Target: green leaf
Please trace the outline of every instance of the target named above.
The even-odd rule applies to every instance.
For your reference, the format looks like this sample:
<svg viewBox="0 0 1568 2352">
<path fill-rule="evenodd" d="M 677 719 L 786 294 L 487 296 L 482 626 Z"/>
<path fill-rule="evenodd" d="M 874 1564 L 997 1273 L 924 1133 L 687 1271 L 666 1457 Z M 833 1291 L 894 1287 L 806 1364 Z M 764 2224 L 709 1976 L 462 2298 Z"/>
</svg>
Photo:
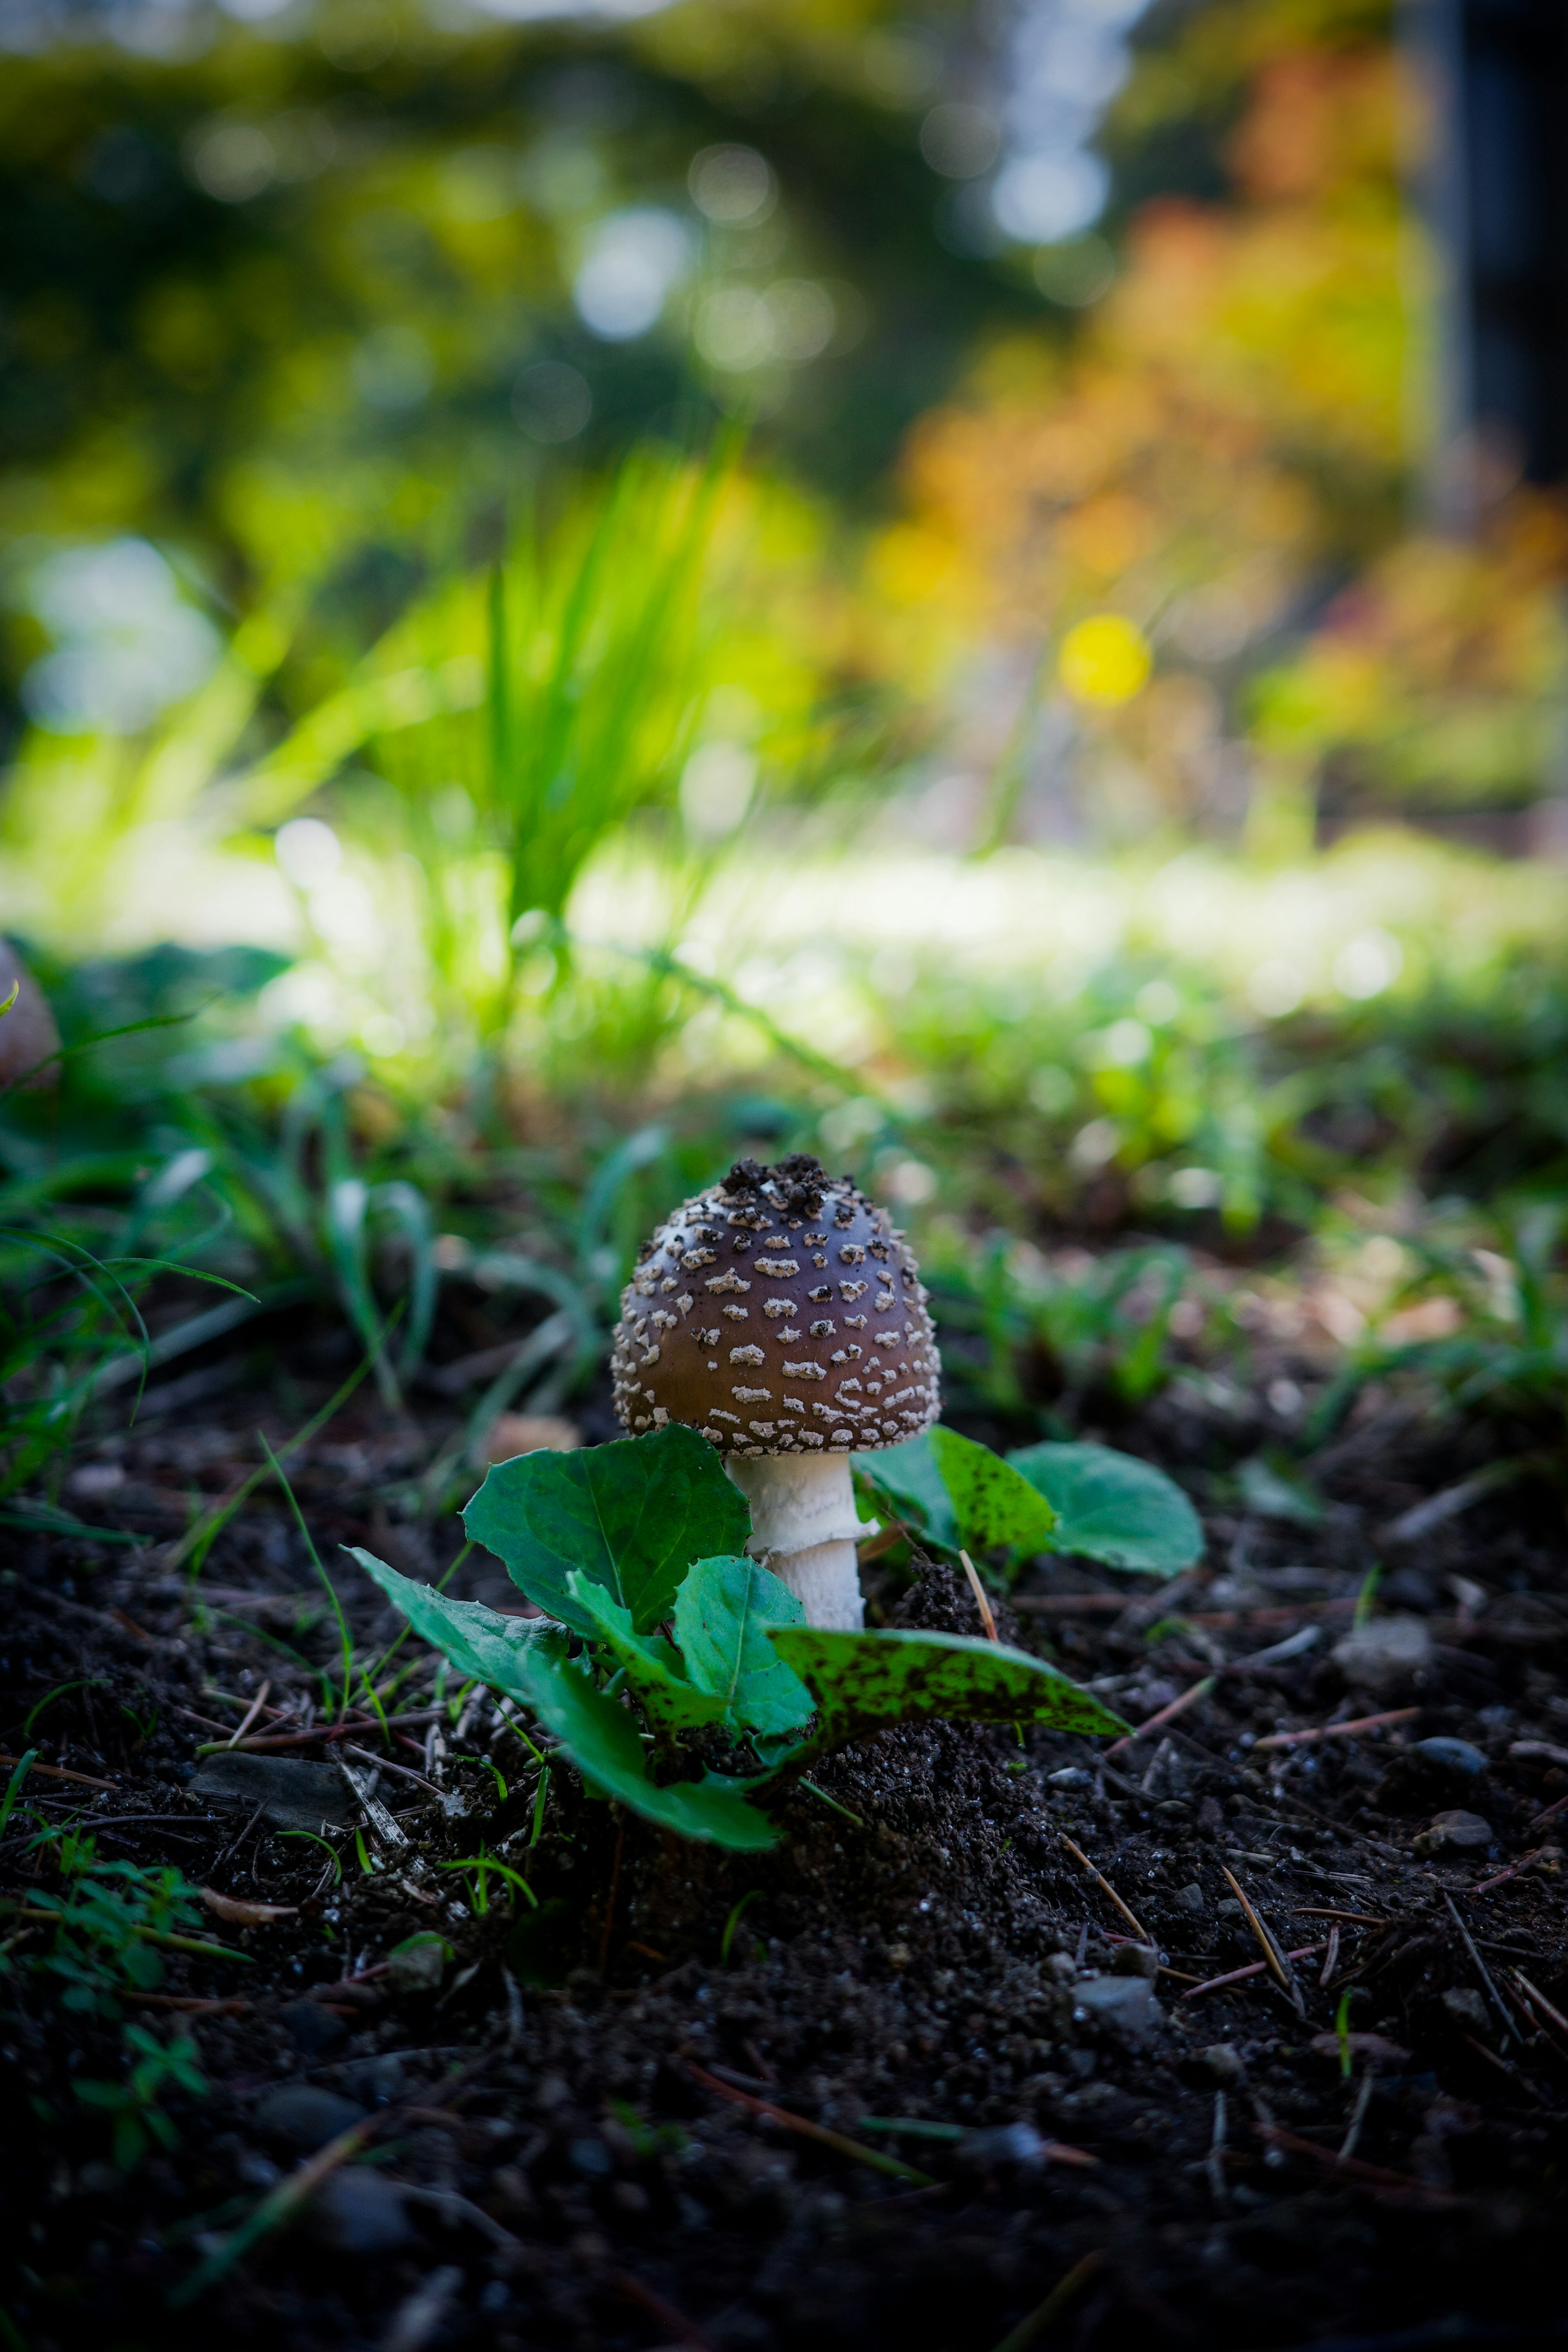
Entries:
<svg viewBox="0 0 1568 2352">
<path fill-rule="evenodd" d="M 1058 1515 L 1041 1490 L 995 1453 L 951 1429 L 939 1426 L 929 1433 L 933 1458 L 950 1496 L 962 1545 L 973 1551 L 1003 1547 L 1033 1554 L 1050 1546 Z"/>
<path fill-rule="evenodd" d="M 625 1672 L 626 1679 L 650 1722 L 674 1729 L 718 1721 L 726 1712 L 726 1698 L 693 1683 L 674 1646 L 664 1635 L 638 1635 L 628 1614 L 600 1584 L 575 1570 L 567 1578 L 569 1595 Z"/>
<path fill-rule="evenodd" d="M 563 1639 L 560 1627 L 547 1620 L 519 1620 L 479 1604 L 448 1598 L 428 1586 L 405 1577 L 367 1551 L 357 1547 L 344 1547 L 405 1616 L 419 1637 L 444 1653 L 461 1672 L 531 1706 L 530 1664 L 532 1658 Z"/>
<path fill-rule="evenodd" d="M 353 1554 L 424 1638 L 447 1654 L 461 1668 L 516 1699 L 557 1737 L 565 1758 L 597 1793 L 625 1802 L 643 1817 L 688 1837 L 742 1850 L 763 1850 L 777 1843 L 779 1832 L 747 1799 L 765 1779 L 739 1780 L 708 1772 L 700 1780 L 657 1788 L 647 1778 L 646 1755 L 634 1717 L 596 1688 L 587 1669 L 568 1660 L 560 1625 L 519 1622 L 477 1604 L 452 1601 L 405 1577 L 357 1547 Z"/>
<path fill-rule="evenodd" d="M 696 1432 L 674 1423 L 653 1433 L 574 1453 L 533 1452 L 492 1467 L 463 1515 L 468 1533 L 502 1559 L 513 1580 L 536 1604 L 584 1635 L 598 1630 L 568 1593 L 567 1578 L 574 1569 L 606 1589 L 641 1633 L 668 1616 L 678 1587 L 693 1558 L 742 1551 L 750 1530 L 749 1506 L 725 1475 L 718 1454 Z"/>
<path fill-rule="evenodd" d="M 676 1638 L 693 1683 L 718 1697 L 731 1729 L 773 1735 L 794 1729 L 808 1719 L 814 1708 L 810 1694 L 773 1650 L 767 1637 L 771 1629 L 805 1622 L 801 1602 L 776 1576 L 744 1556 L 703 1559 L 693 1564 L 677 1596 L 674 1620 Z"/>
<path fill-rule="evenodd" d="M 1237 1473 L 1240 1494 L 1247 1508 L 1259 1516 L 1309 1527 L 1319 1527 L 1327 1517 L 1326 1507 L 1309 1482 L 1295 1467 L 1258 1455 L 1241 1463 Z"/>
<path fill-rule="evenodd" d="M 1058 1517 L 1049 1546 L 1054 1551 L 1093 1559 L 1111 1568 L 1169 1578 L 1201 1559 L 1205 1544 L 1201 1523 L 1188 1497 L 1166 1475 L 1135 1456 L 1090 1443 L 1044 1443 L 1010 1454 L 1009 1464 L 1053 1504 Z"/>
<path fill-rule="evenodd" d="M 583 1665 L 541 1652 L 531 1664 L 531 1707 L 554 1735 L 587 1785 L 603 1796 L 622 1801 L 644 1818 L 686 1837 L 740 1850 L 762 1851 L 778 1843 L 779 1831 L 749 1801 L 749 1793 L 764 1786 L 768 1776 L 740 1780 L 707 1771 L 700 1780 L 658 1787 L 647 1779 L 645 1750 L 631 1713 L 596 1688 Z"/>
<path fill-rule="evenodd" d="M 931 1444 L 930 1432 L 914 1438 L 852 1459 L 856 1478 L 879 1504 L 931 1542 L 938 1549 L 955 1552 L 961 1540 L 952 1507 Z"/>
<path fill-rule="evenodd" d="M 973 1720 L 1033 1721 L 1061 1730 L 1093 1734 L 1123 1732 L 1129 1727 L 1097 1698 L 1041 1660 L 1010 1646 L 984 1639 L 920 1631 L 887 1631 L 859 1633 L 798 1627 L 776 1631 L 770 1638 L 781 1656 L 810 1688 L 817 1703 L 818 1727 L 800 1756 L 831 1750 L 885 1725 L 936 1717 Z"/>
</svg>

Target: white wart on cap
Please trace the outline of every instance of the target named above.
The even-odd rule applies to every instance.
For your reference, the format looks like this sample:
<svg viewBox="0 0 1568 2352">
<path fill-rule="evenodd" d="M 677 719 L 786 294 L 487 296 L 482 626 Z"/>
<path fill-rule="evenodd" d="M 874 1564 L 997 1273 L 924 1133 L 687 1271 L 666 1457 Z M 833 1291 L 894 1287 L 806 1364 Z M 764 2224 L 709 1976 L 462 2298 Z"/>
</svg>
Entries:
<svg viewBox="0 0 1568 2352">
<path fill-rule="evenodd" d="M 719 1187 L 684 1202 L 646 1244 L 623 1300 L 612 1361 L 616 1412 L 634 1435 L 675 1420 L 698 1429 L 725 1456 L 727 1469 L 752 1504 L 752 1550 L 798 1591 L 812 1623 L 858 1625 L 862 1617 L 853 1542 L 868 1530 L 856 1521 L 847 1456 L 900 1443 L 928 1428 L 940 1413 L 940 1370 L 925 1290 L 901 1232 L 846 1178 L 829 1179 L 813 1158 L 794 1154 L 771 1169 L 741 1160 Z"/>
</svg>

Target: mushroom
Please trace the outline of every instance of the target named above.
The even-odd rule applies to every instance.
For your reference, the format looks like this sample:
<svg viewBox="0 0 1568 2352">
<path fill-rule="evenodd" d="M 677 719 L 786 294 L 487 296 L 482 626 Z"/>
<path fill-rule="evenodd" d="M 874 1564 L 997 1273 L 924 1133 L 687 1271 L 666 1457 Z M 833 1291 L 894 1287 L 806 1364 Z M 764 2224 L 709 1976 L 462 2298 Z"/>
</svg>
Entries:
<svg viewBox="0 0 1568 2352">
<path fill-rule="evenodd" d="M 15 1000 L 0 1017 L 0 1093 L 17 1086 L 26 1092 L 55 1086 L 59 1076 L 58 1063 L 53 1059 L 59 1050 L 60 1038 L 50 1006 L 40 987 L 7 941 L 0 938 L 0 1005 L 16 990 Z"/>
<path fill-rule="evenodd" d="M 795 1153 L 771 1168 L 739 1160 L 720 1185 L 683 1202 L 644 1246 L 622 1301 L 612 1360 L 616 1413 L 633 1435 L 678 1422 L 699 1430 L 717 1449 L 752 1511 L 749 1550 L 791 1588 L 813 1626 L 855 1630 L 864 1622 L 855 1542 L 869 1531 L 857 1517 L 848 1456 L 904 1442 L 927 1429 L 940 1413 L 939 1362 L 918 1269 L 902 1234 L 847 1177 L 829 1179 L 815 1158 Z"/>
</svg>

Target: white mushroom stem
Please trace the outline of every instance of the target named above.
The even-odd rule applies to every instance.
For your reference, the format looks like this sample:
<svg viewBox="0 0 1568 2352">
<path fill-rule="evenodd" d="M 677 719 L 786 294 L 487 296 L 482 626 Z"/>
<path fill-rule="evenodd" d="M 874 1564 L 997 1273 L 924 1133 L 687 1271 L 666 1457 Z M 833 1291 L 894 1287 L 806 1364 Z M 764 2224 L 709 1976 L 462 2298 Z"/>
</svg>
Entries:
<svg viewBox="0 0 1568 2352">
<path fill-rule="evenodd" d="M 801 1601 L 807 1623 L 819 1628 L 859 1631 L 863 1624 L 863 1601 L 859 1584 L 856 1544 L 876 1528 L 857 1518 L 849 1458 L 842 1453 L 809 1454 L 726 1455 L 724 1467 L 751 1505 L 753 1529 L 746 1550 L 784 1581 Z"/>
</svg>

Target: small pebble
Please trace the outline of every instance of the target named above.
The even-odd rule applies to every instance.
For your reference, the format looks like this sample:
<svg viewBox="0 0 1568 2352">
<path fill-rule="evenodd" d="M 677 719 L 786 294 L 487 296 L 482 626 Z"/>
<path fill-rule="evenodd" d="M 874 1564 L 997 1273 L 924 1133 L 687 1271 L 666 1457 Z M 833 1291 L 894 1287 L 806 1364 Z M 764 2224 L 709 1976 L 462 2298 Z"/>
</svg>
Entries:
<svg viewBox="0 0 1568 2352">
<path fill-rule="evenodd" d="M 1414 1850 L 1418 1855 L 1428 1856 L 1445 1849 L 1479 1852 L 1485 1851 L 1493 1842 L 1493 1832 L 1490 1824 L 1479 1815 L 1460 1809 L 1437 1814 L 1427 1829 L 1414 1839 Z"/>
<path fill-rule="evenodd" d="M 343 2045 L 349 2036 L 345 2021 L 314 2000 L 307 1999 L 287 2003 L 279 2012 L 279 2021 L 283 2024 L 295 2049 L 307 2057 L 324 2057 Z"/>
<path fill-rule="evenodd" d="M 1136 1944 L 1126 1944 L 1117 1948 L 1112 1958 L 1111 1969 L 1113 1974 L 1120 1977 L 1137 1977 L 1152 1980 L 1157 1977 L 1160 1964 L 1158 1950 L 1153 1947 Z"/>
<path fill-rule="evenodd" d="M 267 2094 L 258 2105 L 255 2121 L 259 2131 L 273 2143 L 302 2154 L 313 2153 L 353 2125 L 363 2119 L 365 2108 L 331 2091 L 308 2084 L 287 2084 Z"/>
<path fill-rule="evenodd" d="M 1200 1883 L 1194 1881 L 1177 1890 L 1173 1898 L 1175 1905 L 1184 1911 L 1194 1915 L 1202 1914 L 1205 1908 L 1205 1897 Z"/>
<path fill-rule="evenodd" d="M 1476 1778 L 1487 1769 L 1487 1759 L 1481 1751 L 1467 1741 L 1452 1737 L 1434 1736 L 1416 1742 L 1412 1752 L 1436 1769 L 1461 1779 Z"/>
<path fill-rule="evenodd" d="M 1216 2083 L 1226 2087 L 1237 2084 L 1245 2078 L 1246 2065 L 1238 2051 L 1232 2045 L 1221 2043 L 1208 2046 L 1194 2054 Z"/>
<path fill-rule="evenodd" d="M 1086 1978 L 1075 1987 L 1073 1994 L 1075 2016 L 1082 2012 L 1087 2021 L 1131 2042 L 1142 2041 L 1162 2021 L 1163 2014 L 1154 2001 L 1152 1979 L 1142 1976 L 1101 1975 Z"/>
<path fill-rule="evenodd" d="M 1407 1615 L 1375 1619 L 1349 1633 L 1336 1644 L 1331 1656 L 1348 1683 L 1377 1690 L 1404 1685 L 1432 1664 L 1432 1636 L 1424 1620 Z"/>
<path fill-rule="evenodd" d="M 987 2170 L 1001 2166 L 1033 2168 L 1042 2161 L 1046 2146 L 1033 2125 L 1020 2120 L 1010 2124 L 968 2131 L 955 2147 L 957 2160 L 968 2169 Z"/>
<path fill-rule="evenodd" d="M 361 2167 L 348 2167 L 331 2175 L 317 2192 L 308 2210 L 308 2226 L 318 2242 L 337 2252 L 365 2257 L 395 2252 L 406 2245 L 414 2235 L 403 2199 L 395 2186 L 373 2170 Z"/>
<path fill-rule="evenodd" d="M 1456 1987 L 1445 1990 L 1442 1996 L 1443 2006 L 1454 2021 L 1466 2031 L 1483 2034 L 1489 2032 L 1492 2021 L 1486 2002 L 1479 1991 L 1470 1987 Z"/>
</svg>

